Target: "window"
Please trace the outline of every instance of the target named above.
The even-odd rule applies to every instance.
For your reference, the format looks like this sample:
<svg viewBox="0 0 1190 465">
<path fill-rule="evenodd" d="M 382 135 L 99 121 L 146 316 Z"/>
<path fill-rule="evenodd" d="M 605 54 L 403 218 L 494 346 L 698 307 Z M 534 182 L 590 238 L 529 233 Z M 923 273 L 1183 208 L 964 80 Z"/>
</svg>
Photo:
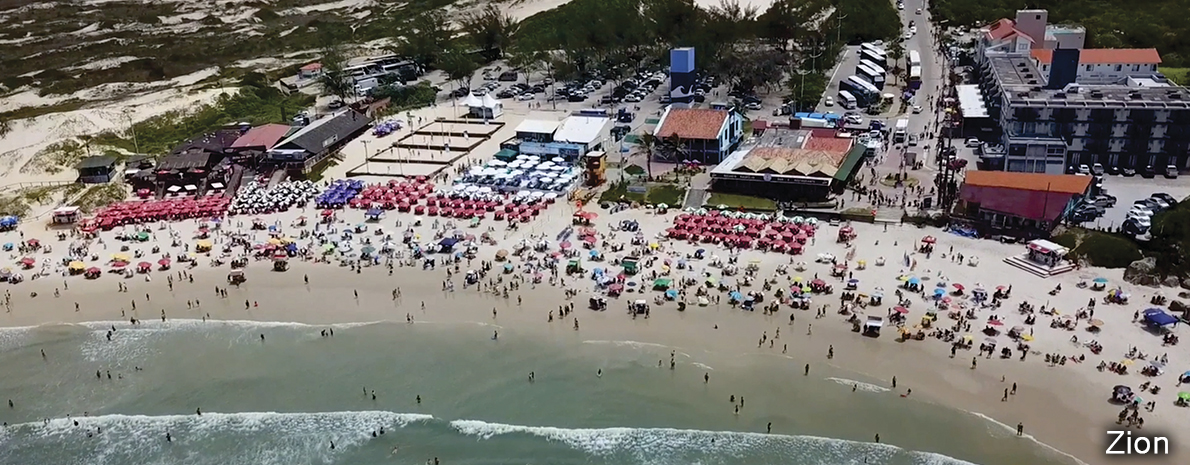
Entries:
<svg viewBox="0 0 1190 465">
<path fill-rule="evenodd" d="M 1093 69 L 1093 65 L 1087 65 L 1086 64 L 1085 69 L 1087 72 L 1091 72 Z"/>
<path fill-rule="evenodd" d="M 1115 67 L 1115 71 L 1119 72 L 1122 71 L 1122 65 L 1118 65 L 1118 63 Z"/>
<path fill-rule="evenodd" d="M 1133 65 L 1133 71 L 1140 71 L 1140 66 L 1142 65 Z"/>
</svg>

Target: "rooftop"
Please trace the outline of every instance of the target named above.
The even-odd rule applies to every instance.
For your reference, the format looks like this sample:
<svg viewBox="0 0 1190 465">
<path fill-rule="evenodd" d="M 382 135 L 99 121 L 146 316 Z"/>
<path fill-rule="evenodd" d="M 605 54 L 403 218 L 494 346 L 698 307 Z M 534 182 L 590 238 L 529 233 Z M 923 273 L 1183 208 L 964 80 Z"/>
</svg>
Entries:
<svg viewBox="0 0 1190 465">
<path fill-rule="evenodd" d="M 665 138 L 675 135 L 684 139 L 717 139 L 730 113 L 726 110 L 696 109 L 671 107 L 664 116 L 655 133 L 656 137 Z"/>
<path fill-rule="evenodd" d="M 1139 87 L 1124 85 L 1071 85 L 1063 89 L 1012 89 L 1013 94 L 1009 96 L 1010 102 L 1033 106 L 1040 106 L 1062 108 L 1092 108 L 1183 109 L 1190 108 L 1190 90 L 1175 86 L 1153 87 Z"/>
<path fill-rule="evenodd" d="M 1047 80 L 1037 68 L 1032 59 L 1020 56 L 989 56 L 988 60 L 1000 85 L 1006 89 L 1010 89 L 1014 86 L 1043 86 Z"/>
<path fill-rule="evenodd" d="M 303 71 L 310 71 L 321 70 L 322 67 L 321 63 L 310 63 L 299 68 Z"/>
<path fill-rule="evenodd" d="M 287 135 L 292 128 L 284 124 L 267 124 L 252 128 L 237 139 L 231 144 L 231 148 L 254 148 L 259 147 L 266 151 L 270 149 Z"/>
<path fill-rule="evenodd" d="M 319 154 L 366 128 L 372 123 L 370 118 L 352 109 L 347 109 L 337 114 L 321 118 L 302 128 L 274 146 L 274 150 L 278 150 L 285 146 L 287 150 L 302 150 L 313 155 Z"/>
<path fill-rule="evenodd" d="M 733 171 L 807 176 L 820 175 L 832 177 L 838 172 L 853 144 L 853 140 L 849 138 L 837 138 L 833 130 L 795 130 L 771 128 L 762 135 L 754 146 L 733 167 Z"/>
<path fill-rule="evenodd" d="M 516 128 L 514 132 L 521 133 L 544 134 L 553 134 L 561 124 L 559 121 L 536 120 L 532 119 L 523 120 Z"/>
<path fill-rule="evenodd" d="M 108 167 L 115 165 L 117 157 L 109 155 L 105 155 L 101 156 L 92 156 L 83 158 L 76 164 L 76 169 L 90 169 Z"/>
<path fill-rule="evenodd" d="M 1091 176 L 1067 175 L 1059 175 L 997 171 L 967 171 L 964 183 L 971 186 L 1003 188 L 1017 190 L 1052 192 L 1072 194 L 1084 194 L 1089 187 L 1092 180 Z"/>
<path fill-rule="evenodd" d="M 1137 49 L 1124 49 L 1105 48 L 1101 49 L 1082 49 L 1079 53 L 1079 63 L 1084 65 L 1091 64 L 1160 64 L 1162 61 L 1158 52 L 1155 48 Z M 1044 64 L 1052 63 L 1053 50 L 1045 49 L 1034 49 L 1030 51 L 1033 58 Z"/>
<path fill-rule="evenodd" d="M 606 117 L 586 116 L 582 116 L 572 115 L 563 120 L 554 135 L 554 141 L 582 144 L 589 144 L 598 140 L 603 131 L 610 124 L 611 119 Z"/>
<path fill-rule="evenodd" d="M 989 39 L 994 40 L 1003 40 L 1013 38 L 1017 36 L 1023 37 L 1033 42 L 1033 38 L 1015 28 L 1015 21 L 1007 18 L 1003 18 L 987 26 L 986 34 Z"/>
</svg>

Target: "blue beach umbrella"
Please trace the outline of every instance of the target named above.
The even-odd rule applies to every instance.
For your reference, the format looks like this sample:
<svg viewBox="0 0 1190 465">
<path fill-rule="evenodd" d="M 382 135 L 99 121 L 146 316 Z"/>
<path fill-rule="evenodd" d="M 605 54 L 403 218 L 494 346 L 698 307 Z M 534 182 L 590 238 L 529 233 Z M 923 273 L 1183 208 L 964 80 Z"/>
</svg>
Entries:
<svg viewBox="0 0 1190 465">
<path fill-rule="evenodd" d="M 934 290 L 934 294 L 935 298 L 938 298 L 944 296 L 946 292 L 945 289 L 941 288 L 937 288 Z"/>
<path fill-rule="evenodd" d="M 677 298 L 678 294 L 679 293 L 675 290 L 671 289 L 665 292 L 666 297 L 673 299 Z"/>
<path fill-rule="evenodd" d="M 1098 277 L 1093 280 L 1094 283 L 1099 284 L 1104 284 L 1108 283 L 1108 279 L 1107 279 L 1103 277 Z"/>
<path fill-rule="evenodd" d="M 920 280 L 918 277 L 911 277 L 909 281 L 910 284 L 913 285 L 919 285 L 921 281 Z"/>
<path fill-rule="evenodd" d="M 733 300 L 734 301 L 742 301 L 742 296 L 740 292 L 736 291 L 733 291 L 729 293 L 729 299 Z"/>
</svg>

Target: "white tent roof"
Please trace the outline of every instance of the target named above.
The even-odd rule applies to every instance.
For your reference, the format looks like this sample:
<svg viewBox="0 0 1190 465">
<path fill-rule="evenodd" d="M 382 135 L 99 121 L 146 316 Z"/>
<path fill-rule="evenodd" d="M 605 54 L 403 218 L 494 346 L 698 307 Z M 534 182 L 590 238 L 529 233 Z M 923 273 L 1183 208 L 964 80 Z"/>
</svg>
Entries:
<svg viewBox="0 0 1190 465">
<path fill-rule="evenodd" d="M 460 104 L 464 106 L 471 107 L 478 107 L 483 106 L 483 101 L 478 97 L 472 94 L 470 94 L 461 100 Z"/>
<path fill-rule="evenodd" d="M 515 132 L 520 133 L 547 134 L 553 134 L 557 129 L 561 123 L 557 121 L 536 120 L 526 119 L 517 126 Z"/>
<path fill-rule="evenodd" d="M 501 108 L 502 104 L 496 99 L 489 94 L 485 94 L 481 100 L 481 105 L 486 108 Z"/>
<path fill-rule="evenodd" d="M 610 118 L 602 117 L 580 116 L 570 116 L 563 121 L 554 136 L 555 141 L 559 141 L 583 144 L 589 144 L 597 140 L 604 129 L 610 121 Z"/>
<path fill-rule="evenodd" d="M 964 118 L 987 118 L 989 115 L 983 101 L 983 97 L 978 85 L 961 85 L 957 86 L 957 92 L 961 109 L 961 113 Z"/>
</svg>

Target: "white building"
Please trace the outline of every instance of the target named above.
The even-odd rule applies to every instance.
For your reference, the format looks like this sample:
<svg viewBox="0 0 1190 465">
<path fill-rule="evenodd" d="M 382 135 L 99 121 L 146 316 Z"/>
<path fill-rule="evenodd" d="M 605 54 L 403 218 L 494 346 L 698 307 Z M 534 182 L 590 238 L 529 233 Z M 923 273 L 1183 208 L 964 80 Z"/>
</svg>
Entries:
<svg viewBox="0 0 1190 465">
<path fill-rule="evenodd" d="M 1156 49 L 1084 49 L 1079 51 L 1079 64 L 1076 82 L 1083 84 L 1101 84 L 1118 83 L 1126 78 L 1149 77 L 1157 73 L 1158 66 L 1162 61 Z M 1031 55 L 1039 71 L 1045 76 L 1049 75 L 1054 50 L 1032 49 Z"/>
</svg>

